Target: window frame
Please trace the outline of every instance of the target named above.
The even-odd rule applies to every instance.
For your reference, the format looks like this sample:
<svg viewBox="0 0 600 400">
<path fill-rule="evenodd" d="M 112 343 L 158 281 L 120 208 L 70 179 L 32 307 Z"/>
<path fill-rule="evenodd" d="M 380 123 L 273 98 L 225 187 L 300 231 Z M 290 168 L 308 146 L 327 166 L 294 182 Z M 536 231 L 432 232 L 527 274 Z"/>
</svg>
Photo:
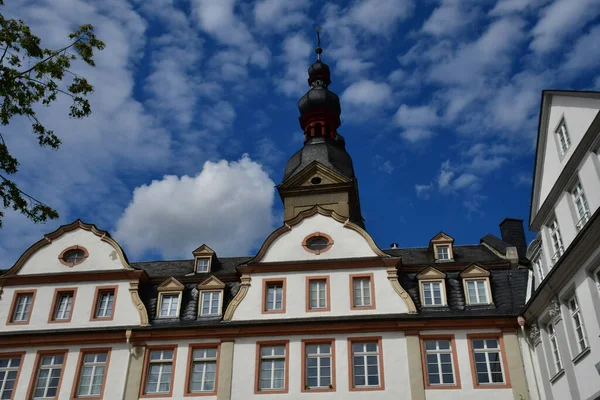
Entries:
<svg viewBox="0 0 600 400">
<path fill-rule="evenodd" d="M 585 352 L 589 349 L 589 341 L 586 330 L 581 311 L 581 306 L 577 296 L 574 292 L 566 301 L 566 305 L 569 312 L 570 320 L 570 327 L 574 335 L 575 343 L 577 352 L 573 352 L 573 359 L 577 359 L 578 356 Z M 580 326 L 579 327 L 581 331 L 582 336 L 580 339 L 577 330 L 577 326 L 575 318 L 576 313 L 580 322 Z M 574 300 L 577 306 L 575 311 L 572 310 L 570 302 Z M 582 349 L 581 342 L 583 342 L 584 346 Z"/>
<path fill-rule="evenodd" d="M 88 250 L 84 247 L 79 245 L 75 245 L 67 248 L 63 250 L 60 254 L 58 258 L 60 263 L 68 267 L 73 267 L 80 264 L 84 262 L 88 259 L 89 255 L 89 254 Z M 83 251 L 84 255 L 82 260 L 74 263 L 65 261 L 65 256 L 70 252 L 75 250 L 79 250 Z"/>
<path fill-rule="evenodd" d="M 207 289 L 199 291 L 199 317 L 218 317 L 222 315 L 223 301 L 223 296 L 224 292 L 223 289 Z M 217 314 L 213 314 L 211 313 L 207 314 L 203 314 L 204 304 L 204 294 L 208 293 L 218 293 L 219 297 L 217 308 Z M 211 308 L 209 304 L 209 310 Z"/>
<path fill-rule="evenodd" d="M 435 334 L 433 335 L 419 335 L 421 354 L 422 368 L 424 384 L 426 390 L 431 389 L 437 390 L 438 389 L 461 389 L 460 371 L 458 361 L 458 354 L 456 348 L 455 334 L 441 334 L 439 335 Z M 452 384 L 429 384 L 427 364 L 428 365 L 426 356 L 427 352 L 425 346 L 425 341 L 430 341 L 432 340 L 437 341 L 442 340 L 446 340 L 450 341 L 450 353 L 452 360 L 453 373 L 455 382 Z"/>
<path fill-rule="evenodd" d="M 593 271 L 593 278 L 597 289 L 600 293 L 600 266 Z"/>
<path fill-rule="evenodd" d="M 0 353 L 0 358 L 20 358 L 19 366 L 17 368 L 17 372 L 14 383 L 11 396 L 8 400 L 12 400 L 14 399 L 17 387 L 18 387 L 19 379 L 21 373 L 24 360 L 24 357 L 26 353 L 25 351 L 21 351 L 17 352 Z M 0 389 L 1 389 L 2 384 L 0 380 Z M 6 379 L 7 375 L 6 373 L 4 379 Z M 2 393 L 0 390 L 0 395 L 2 395 Z"/>
<path fill-rule="evenodd" d="M 508 366 L 504 343 L 503 334 L 499 332 L 490 332 L 486 333 L 481 333 L 467 334 L 467 338 L 469 349 L 469 356 L 474 389 L 488 389 L 507 388 L 511 388 L 510 372 Z M 482 384 L 478 383 L 477 376 L 476 366 L 472 341 L 480 339 L 494 339 L 498 340 L 499 348 L 500 346 L 499 352 L 501 359 L 501 363 L 504 380 L 504 384 L 491 383 L 493 384 Z"/>
<path fill-rule="evenodd" d="M 77 368 L 75 376 L 73 383 L 71 394 L 71 398 L 74 399 L 82 398 L 87 399 L 104 399 L 104 390 L 105 390 L 110 361 L 111 352 L 112 348 L 108 347 L 104 348 L 81 348 L 79 352 L 79 356 L 77 364 Z M 78 396 L 78 391 L 80 383 L 81 375 L 84 364 L 85 355 L 95 353 L 107 353 L 100 395 L 96 396 Z"/>
<path fill-rule="evenodd" d="M 160 291 L 158 298 L 156 314 L 156 318 L 166 319 L 171 318 L 179 318 L 180 316 L 181 305 L 182 297 L 182 291 Z M 163 299 L 165 295 L 168 296 L 178 296 L 178 302 L 176 315 L 174 316 L 169 315 L 165 316 L 160 316 L 161 312 Z"/>
<path fill-rule="evenodd" d="M 553 362 L 552 367 L 550 370 L 552 372 L 551 377 L 557 376 L 559 374 L 564 370 L 564 365 L 562 357 L 558 343 L 558 339 L 556 335 L 556 329 L 554 321 L 550 321 L 545 324 L 545 329 L 548 340 L 550 356 Z M 552 329 L 552 335 L 550 332 L 550 326 Z M 560 368 L 556 367 L 560 366 Z"/>
<path fill-rule="evenodd" d="M 185 381 L 184 397 L 213 396 L 217 395 L 219 373 L 221 342 L 211 342 L 209 343 L 191 343 L 188 347 L 188 358 L 186 370 Z M 194 350 L 201 349 L 212 349 L 216 347 L 216 367 L 214 389 L 213 391 L 191 392 L 191 379 L 193 375 L 192 370 L 194 361 L 193 354 Z"/>
<path fill-rule="evenodd" d="M 334 244 L 333 239 L 328 235 L 322 232 L 315 232 L 303 238 L 302 245 L 303 249 L 308 252 L 317 255 L 324 253 L 330 250 Z M 327 240 L 328 242 L 327 246 L 322 249 L 318 249 L 314 250 L 308 247 L 308 243 L 311 239 L 321 237 Z"/>
<path fill-rule="evenodd" d="M 577 177 L 571 188 L 570 193 L 577 220 L 575 224 L 578 233 L 587 223 L 591 217 L 589 205 L 585 191 L 582 185 L 581 180 Z M 579 213 L 578 201 L 581 201 L 584 213 L 581 216 Z"/>
<path fill-rule="evenodd" d="M 54 356 L 59 355 L 63 355 L 63 361 L 61 369 L 61 373 L 59 379 L 56 395 L 53 399 L 58 399 L 60 395 L 60 391 L 62 386 L 62 382 L 64 375 L 65 368 L 67 364 L 67 360 L 69 351 L 68 349 L 55 349 L 51 350 L 37 350 L 33 373 L 31 376 L 29 385 L 28 390 L 28 399 L 34 399 L 33 395 L 34 395 L 35 390 L 42 359 L 43 356 L 53 355 Z"/>
<path fill-rule="evenodd" d="M 435 259 L 439 261 L 449 261 L 451 260 L 450 253 L 450 245 L 448 244 L 436 244 L 435 247 Z M 445 249 L 447 258 L 441 258 L 440 255 L 440 251 L 441 249 Z"/>
<path fill-rule="evenodd" d="M 556 216 L 552 216 L 546 225 L 548 230 L 548 234 L 550 245 L 552 251 L 551 260 L 552 265 L 555 265 L 562 256 L 565 250 L 561 232 Z M 557 244 L 556 245 L 552 234 L 556 234 L 556 239 Z M 553 225 L 555 227 L 553 230 Z"/>
<path fill-rule="evenodd" d="M 351 310 L 372 310 L 376 309 L 376 300 L 374 282 L 374 273 L 368 273 L 364 274 L 349 274 L 350 296 L 350 300 Z M 371 304 L 368 306 L 360 306 L 355 304 L 354 291 L 354 279 L 363 279 L 367 277 L 370 281 L 370 296 Z"/>
<path fill-rule="evenodd" d="M 447 302 L 445 286 L 445 279 L 421 279 L 419 281 L 421 301 L 421 305 L 424 307 L 443 307 L 447 305 Z M 441 304 L 425 304 L 425 284 L 431 284 L 436 283 L 440 284 Z M 434 299 L 433 295 L 431 299 Z"/>
<path fill-rule="evenodd" d="M 327 312 L 331 310 L 330 289 L 330 279 L 328 275 L 326 276 L 307 276 L 305 282 L 306 289 L 306 293 L 305 312 Z M 319 308 L 311 308 L 311 293 L 310 289 L 311 281 L 325 281 L 325 307 Z"/>
<path fill-rule="evenodd" d="M 266 394 L 284 394 L 289 392 L 289 361 L 290 357 L 289 348 L 289 340 L 276 340 L 274 341 L 257 341 L 256 344 L 255 376 L 254 393 L 255 395 Z M 261 389 L 260 386 L 261 356 L 261 348 L 267 346 L 284 346 L 285 350 L 284 373 L 284 387 L 281 389 Z"/>
<path fill-rule="evenodd" d="M 92 311 L 90 317 L 90 321 L 112 321 L 114 318 L 116 307 L 117 301 L 118 285 L 111 285 L 109 286 L 97 286 L 95 289 L 95 293 L 92 307 Z M 110 316 L 98 316 L 99 304 L 101 297 L 102 293 L 108 292 L 112 290 L 113 296 L 113 304 L 111 314 Z"/>
<path fill-rule="evenodd" d="M 349 372 L 348 377 L 349 387 L 349 391 L 380 391 L 385 390 L 385 380 L 383 356 L 382 337 L 380 336 L 372 336 L 370 337 L 350 337 L 347 339 L 348 345 L 348 364 Z M 354 387 L 354 366 L 353 362 L 354 354 L 352 349 L 352 345 L 357 342 L 376 342 L 378 347 L 379 377 L 379 386 L 363 387 Z"/>
<path fill-rule="evenodd" d="M 558 148 L 559 155 L 559 159 L 561 162 L 571 148 L 572 144 L 569 132 L 564 114 L 560 119 L 554 130 L 554 135 L 556 143 Z M 561 131 L 561 128 L 564 128 L 564 136 L 566 139 L 566 147 L 564 150 L 561 141 L 561 133 L 558 132 Z"/>
<path fill-rule="evenodd" d="M 212 262 L 212 257 L 210 256 L 196 256 L 195 259 L 194 267 L 195 273 L 209 273 L 211 272 Z M 198 263 L 200 259 L 209 261 L 206 267 L 206 271 L 202 270 L 201 272 L 198 268 Z"/>
<path fill-rule="evenodd" d="M 150 398 L 173 397 L 173 392 L 174 380 L 176 368 L 176 364 L 178 345 L 154 345 L 146 346 L 145 354 L 144 357 L 143 372 L 139 394 L 139 398 Z M 151 352 L 156 350 L 169 350 L 173 351 L 173 357 L 171 363 L 170 389 L 169 393 L 146 393 L 146 385 L 150 370 L 150 356 Z"/>
<path fill-rule="evenodd" d="M 335 338 L 324 338 L 322 339 L 305 339 L 301 340 L 302 370 L 301 392 L 313 393 L 326 392 L 336 392 L 336 363 Z M 331 388 L 307 388 L 307 365 L 306 346 L 313 344 L 326 344 L 331 346 L 331 361 L 330 365 L 331 371 Z"/>
<path fill-rule="evenodd" d="M 466 304 L 469 305 L 489 305 L 493 303 L 491 292 L 491 288 L 490 284 L 489 277 L 464 277 L 463 280 L 463 288 L 464 288 Z M 484 303 L 476 302 L 478 303 L 472 303 L 468 292 L 468 281 L 484 281 L 484 285 L 486 292 L 486 296 L 488 301 Z M 477 289 L 477 284 L 476 287 Z"/>
<path fill-rule="evenodd" d="M 266 278 L 262 280 L 262 301 L 261 314 L 284 314 L 286 311 L 286 302 L 287 292 L 286 283 L 287 279 L 284 277 L 279 278 Z M 268 298 L 268 294 L 267 290 L 269 285 L 273 285 L 276 284 L 281 284 L 282 288 L 282 309 L 267 310 Z"/>
<path fill-rule="evenodd" d="M 47 323 L 70 323 L 73 317 L 77 294 L 78 289 L 79 288 L 75 287 L 56 288 L 54 292 L 53 301 L 50 310 L 50 312 Z M 72 293 L 72 302 L 69 317 L 64 319 L 57 319 L 57 308 L 59 305 L 58 301 L 60 296 L 66 293 Z"/>
<path fill-rule="evenodd" d="M 12 301 L 7 318 L 6 325 L 28 325 L 31 319 L 33 313 L 34 307 L 37 291 L 37 289 L 27 289 L 23 290 L 14 290 L 13 295 Z M 14 317 L 16 310 L 18 297 L 21 295 L 32 295 L 30 310 L 26 320 L 22 321 L 14 321 Z"/>
</svg>

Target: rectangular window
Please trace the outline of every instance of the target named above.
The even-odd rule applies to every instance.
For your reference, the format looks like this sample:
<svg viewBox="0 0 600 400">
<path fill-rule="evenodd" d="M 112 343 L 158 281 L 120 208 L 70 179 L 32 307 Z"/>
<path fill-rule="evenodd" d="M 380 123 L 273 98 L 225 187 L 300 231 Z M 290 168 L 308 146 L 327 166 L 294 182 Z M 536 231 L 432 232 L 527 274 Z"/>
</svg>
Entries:
<svg viewBox="0 0 600 400">
<path fill-rule="evenodd" d="M 451 339 L 425 339 L 423 342 L 424 360 L 427 377 L 427 385 L 432 386 L 456 386 L 456 381 L 454 367 L 453 344 Z"/>
<path fill-rule="evenodd" d="M 319 341 L 311 339 L 303 342 L 303 352 L 304 356 L 303 363 L 303 391 L 327 391 L 334 390 L 334 356 L 334 340 L 330 339 Z"/>
<path fill-rule="evenodd" d="M 381 338 L 368 339 L 364 339 L 353 339 L 349 340 L 349 351 L 351 355 L 351 371 L 352 381 L 351 390 L 364 389 L 383 389 L 383 379 L 381 353 Z"/>
<path fill-rule="evenodd" d="M 206 346 L 198 347 L 190 346 L 191 355 L 189 379 L 187 393 L 196 393 L 207 394 L 216 392 L 217 384 L 217 374 L 218 344 Z"/>
<path fill-rule="evenodd" d="M 373 273 L 368 275 L 351 275 L 351 291 L 352 307 L 353 309 L 362 308 L 364 309 L 375 308 L 373 285 Z"/>
<path fill-rule="evenodd" d="M 258 363 L 257 368 L 258 377 L 257 392 L 283 393 L 287 393 L 288 389 L 287 380 L 288 373 L 287 368 L 287 362 L 289 342 L 257 342 Z"/>
<path fill-rule="evenodd" d="M 13 302 L 11 306 L 10 317 L 9 324 L 25 324 L 29 323 L 35 298 L 36 291 L 15 291 L 13 298 Z"/>
<path fill-rule="evenodd" d="M 159 317 L 166 317 L 164 318 L 173 317 L 177 317 L 178 315 L 179 309 L 180 293 L 165 293 L 160 295 L 160 302 Z"/>
<path fill-rule="evenodd" d="M 36 373 L 34 375 L 35 382 L 33 388 L 33 392 L 30 396 L 34 399 L 53 399 L 58 397 L 58 393 L 62 376 L 63 369 L 66 357 L 66 351 L 59 353 L 38 353 L 38 360 Z"/>
<path fill-rule="evenodd" d="M 221 300 L 221 291 L 203 291 L 202 294 L 201 316 L 217 316 L 221 314 L 220 310 Z"/>
<path fill-rule="evenodd" d="M 541 258 L 541 257 L 534 261 L 534 263 L 535 269 L 541 282 L 545 277 L 543 264 Z"/>
<path fill-rule="evenodd" d="M 576 340 L 577 340 L 578 354 L 587 349 L 588 345 L 580 309 L 579 306 L 577 297 L 573 296 L 568 302 L 569 307 Z"/>
<path fill-rule="evenodd" d="M 438 281 L 431 281 L 429 282 L 421 282 L 422 290 L 423 306 L 440 306 L 444 305 L 442 290 L 442 282 Z"/>
<path fill-rule="evenodd" d="M 77 387 L 76 398 L 102 397 L 108 365 L 109 355 L 109 349 L 87 349 L 81 352 L 80 361 L 78 372 Z"/>
<path fill-rule="evenodd" d="M 494 385 L 506 385 L 504 374 L 502 357 L 500 345 L 500 340 L 497 338 L 479 338 L 470 340 L 476 380 L 476 385 L 481 386 Z"/>
<path fill-rule="evenodd" d="M 555 374 L 559 372 L 563 369 L 562 362 L 558 346 L 555 329 L 553 324 L 549 323 L 546 328 L 547 330 L 550 345 L 550 349 L 552 353 L 553 363 L 554 361 Z"/>
<path fill-rule="evenodd" d="M 563 156 L 568 150 L 570 146 L 570 139 L 569 135 L 564 119 L 563 119 L 560 124 L 555 133 L 556 133 L 558 140 L 560 151 L 560 155 Z"/>
<path fill-rule="evenodd" d="M 276 280 L 265 279 L 263 282 L 263 313 L 285 313 L 285 287 L 286 279 L 274 279 Z"/>
<path fill-rule="evenodd" d="M 21 364 L 23 353 L 14 353 L 10 354 L 0 354 L 0 399 L 5 399 L 9 400 L 13 398 Z"/>
<path fill-rule="evenodd" d="M 116 294 L 117 294 L 118 286 L 97 287 L 95 296 L 94 305 L 93 315 L 92 320 L 103 319 L 108 320 L 112 320 L 114 314 Z"/>
<path fill-rule="evenodd" d="M 578 222 L 576 224 L 576 228 L 580 231 L 589 219 L 590 215 L 589 208 L 586 197 L 580 182 L 577 182 L 574 188 L 572 193 L 574 205 L 577 213 L 578 218 Z"/>
<path fill-rule="evenodd" d="M 51 315 L 48 322 L 70 322 L 72 315 L 76 293 L 78 291 L 75 289 L 56 289 L 55 294 L 54 300 L 51 311 Z"/>
<path fill-rule="evenodd" d="M 306 311 L 330 311 L 329 296 L 329 279 L 328 275 L 323 277 L 307 277 L 306 283 L 307 287 L 307 304 Z"/>
<path fill-rule="evenodd" d="M 447 245 L 439 245 L 435 247 L 437 248 L 437 259 L 440 260 L 450 260 L 449 250 L 449 246 Z"/>
<path fill-rule="evenodd" d="M 489 297 L 487 291 L 487 284 L 486 280 L 483 279 L 479 280 L 467 280 L 466 282 L 467 292 L 468 304 L 489 304 Z"/>
<path fill-rule="evenodd" d="M 559 227 L 556 218 L 553 218 L 548 225 L 552 246 L 553 252 L 552 259 L 552 263 L 556 263 L 562 255 L 564 251 L 562 239 Z"/>
<path fill-rule="evenodd" d="M 170 395 L 172 390 L 173 374 L 175 363 L 175 357 L 176 347 L 162 348 L 153 348 L 151 347 L 147 349 L 144 385 L 144 394 L 166 394 Z"/>
<path fill-rule="evenodd" d="M 197 258 L 196 265 L 196 272 L 199 273 L 205 273 L 209 272 L 210 268 L 210 259 L 208 258 Z"/>
</svg>

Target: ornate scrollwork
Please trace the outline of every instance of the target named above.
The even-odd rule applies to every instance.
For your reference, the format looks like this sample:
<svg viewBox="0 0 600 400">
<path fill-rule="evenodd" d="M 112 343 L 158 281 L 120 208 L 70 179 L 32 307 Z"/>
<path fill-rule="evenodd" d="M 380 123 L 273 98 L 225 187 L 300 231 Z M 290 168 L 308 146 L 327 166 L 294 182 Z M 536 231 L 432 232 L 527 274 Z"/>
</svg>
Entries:
<svg viewBox="0 0 600 400">
<path fill-rule="evenodd" d="M 529 338 L 531 343 L 534 347 L 540 344 L 541 340 L 540 331 L 538 323 L 537 322 L 532 324 L 531 325 L 529 329 Z"/>
<path fill-rule="evenodd" d="M 551 318 L 555 323 L 561 320 L 562 319 L 560 303 L 559 303 L 558 299 L 554 298 L 550 303 L 548 306 L 548 312 Z"/>
</svg>

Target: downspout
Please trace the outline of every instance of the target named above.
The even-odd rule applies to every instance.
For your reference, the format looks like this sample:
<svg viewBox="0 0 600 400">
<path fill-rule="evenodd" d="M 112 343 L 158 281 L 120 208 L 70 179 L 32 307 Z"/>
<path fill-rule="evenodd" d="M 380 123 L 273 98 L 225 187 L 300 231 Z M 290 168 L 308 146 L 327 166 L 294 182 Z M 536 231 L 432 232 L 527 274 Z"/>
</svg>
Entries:
<svg viewBox="0 0 600 400">
<path fill-rule="evenodd" d="M 126 392 L 128 385 L 129 372 L 131 363 L 131 359 L 133 356 L 133 347 L 130 341 L 132 331 L 131 329 L 127 329 L 125 333 L 126 337 L 127 350 L 128 352 L 127 363 L 125 375 L 125 385 L 124 383 L 121 399 L 125 399 Z"/>
</svg>

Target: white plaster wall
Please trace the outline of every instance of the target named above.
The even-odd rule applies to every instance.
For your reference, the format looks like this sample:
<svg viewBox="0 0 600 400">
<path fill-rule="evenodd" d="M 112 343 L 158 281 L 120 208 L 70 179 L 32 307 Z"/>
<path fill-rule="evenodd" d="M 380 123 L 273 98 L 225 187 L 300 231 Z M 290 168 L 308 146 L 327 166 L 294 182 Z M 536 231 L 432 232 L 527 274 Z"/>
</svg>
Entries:
<svg viewBox="0 0 600 400">
<path fill-rule="evenodd" d="M 232 399 L 262 398 L 267 399 L 296 399 L 305 397 L 313 399 L 396 399 L 407 398 L 410 388 L 405 337 L 402 332 L 393 332 L 389 333 L 379 333 L 313 336 L 304 336 L 245 338 L 236 339 L 234 357 Z M 382 336 L 383 359 L 385 380 L 385 390 L 377 391 L 349 391 L 348 338 Z M 336 392 L 308 393 L 301 393 L 302 385 L 302 363 L 301 340 L 310 338 L 334 338 L 336 355 Z M 256 341 L 275 340 L 289 340 L 289 392 L 285 394 L 273 394 L 263 393 L 254 397 L 256 350 Z"/>
<path fill-rule="evenodd" d="M 331 316 L 400 313 L 409 313 L 405 302 L 394 290 L 388 279 L 385 267 L 373 267 L 369 268 L 338 270 L 327 270 L 306 272 L 302 271 L 279 273 L 255 273 L 251 275 L 251 285 L 245 297 L 236 310 L 233 316 L 233 320 L 280 319 L 287 318 Z M 306 278 L 312 276 L 329 276 L 331 305 L 330 311 L 318 312 L 306 312 Z M 350 274 L 363 274 L 365 273 L 373 273 L 375 303 L 376 309 L 351 310 Z M 262 304 L 263 298 L 262 283 L 263 279 L 282 278 L 286 277 L 286 313 L 262 313 Z"/>
<path fill-rule="evenodd" d="M 547 138 L 545 145 L 543 173 L 540 188 L 540 199 L 539 206 L 541 206 L 557 179 L 564 166 L 588 129 L 600 108 L 600 100 L 594 99 L 569 97 L 555 95 L 552 99 L 549 116 Z M 571 145 L 568 151 L 562 159 L 560 159 L 560 153 L 554 137 L 554 132 L 564 114 L 571 141 Z"/>
<path fill-rule="evenodd" d="M 54 330 L 90 327 L 135 326 L 141 323 L 139 313 L 131 298 L 128 281 L 99 281 L 97 282 L 86 282 L 51 284 L 40 284 L 33 286 L 13 286 L 5 287 L 0 302 L 0 326 L 3 331 L 25 331 L 49 329 Z M 6 326 L 15 290 L 37 289 L 36 295 L 29 324 L 25 325 L 18 324 Z M 58 287 L 63 288 L 71 288 L 75 287 L 78 289 L 72 310 L 72 318 L 70 322 L 48 324 L 49 317 L 55 291 Z M 110 285 L 118 285 L 117 297 L 114 306 L 114 318 L 110 321 L 89 321 L 95 307 L 93 303 L 96 286 L 108 286 Z"/>
<path fill-rule="evenodd" d="M 65 234 L 48 245 L 42 248 L 32 255 L 22 267 L 17 275 L 35 274 L 100 271 L 124 269 L 117 251 L 109 244 L 103 241 L 97 236 L 91 232 L 83 229 L 78 229 Z M 63 250 L 75 245 L 83 246 L 89 252 L 89 256 L 84 262 L 72 267 L 67 266 L 61 263 L 58 258 Z"/>
<path fill-rule="evenodd" d="M 313 216 L 305 219 L 297 225 L 293 226 L 291 230 L 285 233 L 272 243 L 261 262 L 270 262 L 304 260 L 317 260 L 362 257 L 373 257 L 378 255 L 371 248 L 365 238 L 355 231 L 351 229 L 344 227 L 343 223 L 338 222 L 332 218 L 317 213 Z M 330 236 L 334 242 L 333 246 L 327 251 L 318 255 L 306 251 L 302 246 L 303 240 L 309 235 L 317 232 L 321 232 Z"/>
<path fill-rule="evenodd" d="M 578 232 L 576 229 L 576 218 L 574 214 L 575 213 L 572 195 L 565 191 L 555 206 L 555 212 L 560 231 L 562 238 L 564 249 L 566 250 L 576 236 Z"/>
<path fill-rule="evenodd" d="M 425 335 L 434 334 L 455 334 L 456 349 L 458 360 L 458 367 L 460 375 L 461 385 L 461 389 L 426 389 L 425 391 L 427 400 L 447 400 L 452 398 L 456 399 L 479 400 L 483 398 L 491 400 L 506 400 L 513 399 L 512 388 L 488 389 L 484 389 L 474 388 L 473 380 L 471 370 L 471 356 L 468 343 L 467 334 L 488 332 L 493 333 L 499 332 L 499 330 L 480 329 L 478 330 L 469 330 L 437 331 L 421 332 Z"/>
<path fill-rule="evenodd" d="M 122 399 L 126 379 L 129 354 L 126 344 L 122 343 L 120 344 L 107 345 L 65 346 L 55 346 L 40 348 L 18 348 L 8 350 L 10 351 L 26 351 L 15 393 L 14 399 L 26 399 L 29 385 L 34 375 L 36 354 L 38 350 L 68 349 L 68 354 L 64 366 L 64 370 L 58 400 L 70 400 L 73 386 L 73 382 L 76 376 L 80 349 L 112 347 L 106 380 L 106 384 L 104 392 L 104 399 Z M 0 354 L 6 351 L 0 349 Z"/>
<path fill-rule="evenodd" d="M 590 210 L 590 215 L 593 215 L 596 210 L 600 207 L 600 172 L 596 166 L 595 159 L 600 157 L 596 154 L 590 151 L 579 169 L 579 177 L 587 199 Z"/>
<path fill-rule="evenodd" d="M 544 388 L 540 380 L 542 375 L 541 374 L 539 363 L 534 351 L 527 341 L 529 340 L 520 333 L 518 337 L 527 384 L 531 400 L 542 400 L 545 396 Z"/>
<path fill-rule="evenodd" d="M 564 374 L 551 384 L 552 393 L 554 400 L 573 399 L 570 392 L 567 378 L 565 374 Z"/>
</svg>

